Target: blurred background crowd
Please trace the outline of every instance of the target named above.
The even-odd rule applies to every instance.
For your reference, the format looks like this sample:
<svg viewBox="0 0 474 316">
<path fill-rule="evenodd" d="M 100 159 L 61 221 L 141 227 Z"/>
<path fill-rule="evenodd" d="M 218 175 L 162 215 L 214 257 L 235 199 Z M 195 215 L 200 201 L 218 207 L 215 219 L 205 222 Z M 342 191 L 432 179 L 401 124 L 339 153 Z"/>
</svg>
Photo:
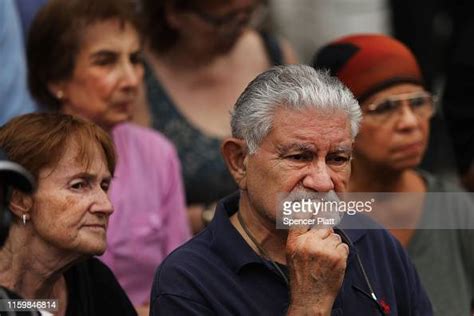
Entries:
<svg viewBox="0 0 474 316">
<path fill-rule="evenodd" d="M 237 189 L 220 154 L 220 142 L 230 134 L 230 112 L 239 95 L 255 76 L 275 65 L 302 63 L 330 70 L 336 76 L 340 61 L 317 59 L 318 51 L 336 39 L 357 33 L 386 35 L 398 40 L 396 44 L 382 40 L 378 45 L 411 50 L 417 80 L 404 94 L 413 94 L 424 102 L 430 102 L 430 109 L 416 114 L 421 123 L 403 127 L 404 134 L 419 127 L 426 137 L 426 149 L 422 146 L 423 160 L 402 168 L 411 169 L 418 168 L 430 173 L 418 172 L 405 190 L 417 189 L 417 181 L 433 184 L 432 176 L 452 184 L 451 190 L 474 191 L 474 75 L 474 21 L 471 16 L 474 2 L 466 0 L 292 0 L 0 0 L 0 125 L 27 113 L 46 113 L 67 117 L 73 116 L 97 124 L 110 136 L 117 153 L 117 162 L 113 167 L 107 154 L 103 164 L 109 167 L 103 178 L 113 177 L 108 192 L 113 206 L 104 206 L 104 215 L 114 210 L 109 222 L 106 249 L 81 247 L 79 253 L 100 256 L 101 263 L 89 263 L 89 270 L 111 269 L 137 313 L 148 315 L 149 292 L 156 267 L 175 248 L 202 230 L 212 219 L 216 202 Z M 30 138 L 47 129 L 40 119 L 26 119 L 10 123 L 10 134 L 0 137 L 0 145 L 9 146 L 21 140 L 14 138 L 11 129 L 15 126 L 19 135 L 28 129 Z M 365 138 L 362 129 L 360 151 L 366 155 L 368 165 L 377 166 L 376 150 L 383 140 Z M 354 177 L 364 174 L 376 178 L 386 167 L 365 170 L 364 161 L 358 159 Z M 354 180 L 353 191 L 397 190 L 390 187 L 368 187 Z M 49 280 L 53 285 L 69 265 L 65 263 L 50 269 L 56 277 Z M 59 165 L 69 152 L 85 145 L 80 142 L 60 154 L 52 164 Z M 29 234 L 48 240 L 41 227 L 34 226 Z M 0 258 L 0 285 L 16 283 L 4 275 Z M 42 164 L 33 176 L 43 190 L 40 174 L 49 163 Z M 69 290 L 79 274 L 70 275 L 65 280 Z M 31 298 L 36 294 L 19 286 L 16 291 Z M 366 135 L 382 134 L 380 124 Z M 408 246 L 411 236 L 397 235 Z M 36 222 L 28 216 L 19 225 Z M 75 291 L 87 293 L 87 287 L 81 286 Z M 4 149 L 9 159 L 16 153 Z M 41 150 L 32 146 L 29 155 Z M 377 98 L 358 101 L 369 104 Z M 426 259 L 421 259 L 420 267 L 426 266 Z M 86 156 L 95 155 L 89 147 Z M 133 307 L 119 305 L 122 311 Z M 108 141 L 98 140 L 103 148 Z M 426 281 L 433 288 L 437 282 Z M 64 127 L 72 136 L 71 127 Z M 439 186 L 432 190 L 445 190 Z M 22 218 L 20 206 L 17 213 Z"/>
</svg>

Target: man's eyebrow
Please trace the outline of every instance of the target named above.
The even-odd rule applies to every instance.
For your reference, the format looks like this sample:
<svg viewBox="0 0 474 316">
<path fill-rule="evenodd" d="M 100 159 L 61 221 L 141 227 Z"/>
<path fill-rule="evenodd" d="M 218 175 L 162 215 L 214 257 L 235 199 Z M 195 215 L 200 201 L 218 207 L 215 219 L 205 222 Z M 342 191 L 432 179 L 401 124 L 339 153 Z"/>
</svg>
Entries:
<svg viewBox="0 0 474 316">
<path fill-rule="evenodd" d="M 314 151 L 315 149 L 314 145 L 307 143 L 292 143 L 288 144 L 281 144 L 277 146 L 277 149 L 278 153 L 283 154 L 287 153 L 291 151 Z"/>
<path fill-rule="evenodd" d="M 341 153 L 351 153 L 353 150 L 352 146 L 348 145 L 341 145 L 333 148 L 331 148 L 330 153 L 334 154 Z"/>
</svg>

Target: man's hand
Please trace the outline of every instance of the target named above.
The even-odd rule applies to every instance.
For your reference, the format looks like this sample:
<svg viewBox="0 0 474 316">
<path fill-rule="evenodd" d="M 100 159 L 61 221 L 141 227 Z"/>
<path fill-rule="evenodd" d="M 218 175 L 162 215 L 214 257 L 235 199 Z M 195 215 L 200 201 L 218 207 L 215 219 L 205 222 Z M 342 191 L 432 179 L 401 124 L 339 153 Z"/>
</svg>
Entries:
<svg viewBox="0 0 474 316">
<path fill-rule="evenodd" d="M 290 292 L 291 297 L 288 315 L 303 315 L 307 314 L 316 315 L 330 315 L 333 304 L 342 284 L 346 267 L 349 248 L 345 243 L 343 243 L 340 236 L 334 232 L 332 228 L 313 229 L 301 228 L 296 228 L 289 231 L 286 247 L 286 254 L 290 277 Z"/>
</svg>

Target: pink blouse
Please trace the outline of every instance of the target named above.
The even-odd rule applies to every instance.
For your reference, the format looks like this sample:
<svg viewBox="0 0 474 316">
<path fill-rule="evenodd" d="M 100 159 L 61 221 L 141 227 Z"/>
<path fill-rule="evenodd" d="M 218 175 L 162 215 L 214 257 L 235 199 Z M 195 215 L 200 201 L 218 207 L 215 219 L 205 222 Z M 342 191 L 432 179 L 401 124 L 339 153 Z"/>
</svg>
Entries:
<svg viewBox="0 0 474 316">
<path fill-rule="evenodd" d="M 155 131 L 128 123 L 117 126 L 113 131 L 113 137 L 118 156 L 117 166 L 110 190 L 110 197 L 114 207 L 114 212 L 110 217 L 107 235 L 108 248 L 106 252 L 100 259 L 110 267 L 135 306 L 148 303 L 154 275 L 156 268 L 167 255 L 178 246 L 191 237 L 190 228 L 187 218 L 181 174 L 180 164 L 173 145 L 162 135 Z"/>
</svg>

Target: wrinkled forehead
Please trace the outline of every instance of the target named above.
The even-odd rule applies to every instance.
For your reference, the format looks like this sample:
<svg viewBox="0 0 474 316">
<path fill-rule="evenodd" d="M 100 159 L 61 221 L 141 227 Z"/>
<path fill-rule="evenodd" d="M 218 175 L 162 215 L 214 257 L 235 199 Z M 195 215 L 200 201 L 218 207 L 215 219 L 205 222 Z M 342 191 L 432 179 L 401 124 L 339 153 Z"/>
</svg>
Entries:
<svg viewBox="0 0 474 316">
<path fill-rule="evenodd" d="M 284 132 L 296 133 L 303 132 L 311 134 L 318 133 L 328 136 L 334 133 L 343 134 L 347 134 L 350 138 L 351 134 L 351 123 L 348 113 L 343 110 L 334 108 L 320 108 L 309 105 L 296 109 L 283 106 L 276 108 L 272 116 L 272 130 L 281 130 Z"/>
<path fill-rule="evenodd" d="M 365 107 L 375 102 L 383 101 L 391 97 L 395 97 L 399 95 L 425 91 L 422 85 L 415 84 L 409 83 L 398 83 L 400 84 L 395 84 L 387 87 L 379 91 L 368 96 L 365 100 L 361 102 L 361 107 Z"/>
<path fill-rule="evenodd" d="M 262 142 L 264 144 L 266 139 L 274 145 L 283 148 L 303 146 L 317 148 L 317 147 L 332 148 L 337 147 L 346 148 L 351 147 L 353 140 L 351 130 L 351 126 L 348 114 L 340 109 L 328 109 L 306 108 L 296 110 L 292 109 L 281 108 L 276 110 L 273 116 L 271 129 Z"/>
<path fill-rule="evenodd" d="M 107 169 L 106 155 L 101 145 L 96 140 L 86 137 L 80 133 L 71 136 L 65 140 L 60 151 L 57 152 L 55 159 L 51 160 L 48 165 L 41 169 L 39 175 L 40 180 L 50 176 L 56 173 L 78 172 L 80 169 L 84 172 L 88 172 L 94 163 L 103 163 Z"/>
</svg>

